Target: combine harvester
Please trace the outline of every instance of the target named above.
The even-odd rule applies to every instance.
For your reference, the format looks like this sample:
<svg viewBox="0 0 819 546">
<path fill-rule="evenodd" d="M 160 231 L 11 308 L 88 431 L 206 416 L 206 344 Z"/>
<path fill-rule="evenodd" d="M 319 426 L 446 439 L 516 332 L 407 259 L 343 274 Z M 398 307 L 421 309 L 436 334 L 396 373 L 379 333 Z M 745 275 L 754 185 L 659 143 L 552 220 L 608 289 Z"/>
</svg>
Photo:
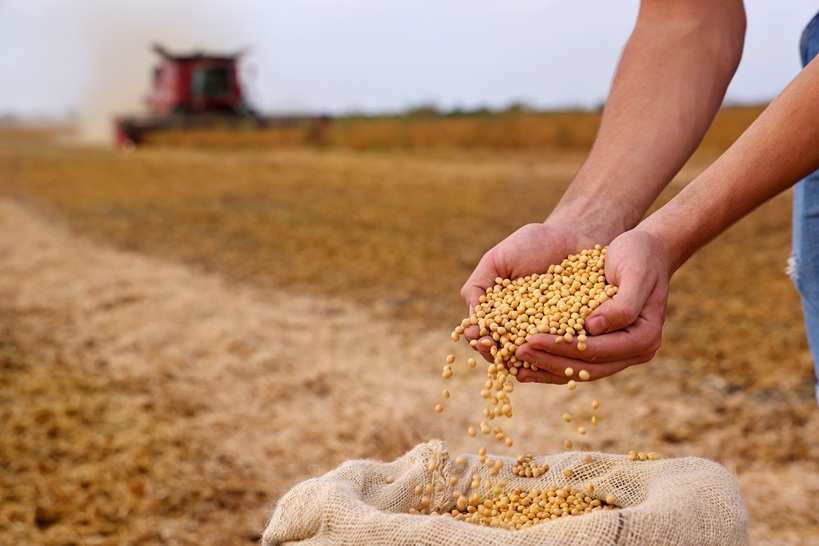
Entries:
<svg viewBox="0 0 819 546">
<path fill-rule="evenodd" d="M 150 134 L 165 131 L 185 131 L 224 128 L 239 130 L 255 130 L 276 127 L 303 127 L 309 140 L 320 144 L 325 128 L 331 120 L 327 115 L 260 116 L 250 108 L 245 98 L 237 68 L 241 53 L 230 55 L 218 55 L 196 52 L 186 55 L 173 55 L 158 44 L 152 48 L 161 58 L 160 64 L 154 68 L 151 92 L 146 100 L 151 114 L 143 117 L 122 117 L 115 119 L 115 136 L 117 146 L 125 150 L 130 150 L 144 143 Z"/>
</svg>

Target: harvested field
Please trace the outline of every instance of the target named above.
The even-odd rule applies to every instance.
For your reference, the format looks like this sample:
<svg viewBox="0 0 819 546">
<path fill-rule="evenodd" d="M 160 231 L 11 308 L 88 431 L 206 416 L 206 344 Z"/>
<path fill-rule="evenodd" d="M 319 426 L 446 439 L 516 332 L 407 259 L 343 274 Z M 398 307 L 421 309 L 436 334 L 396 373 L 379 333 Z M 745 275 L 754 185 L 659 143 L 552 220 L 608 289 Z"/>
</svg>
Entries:
<svg viewBox="0 0 819 546">
<path fill-rule="evenodd" d="M 465 313 L 457 291 L 484 250 L 522 223 L 541 220 L 557 200 L 583 159 L 580 153 L 434 151 L 369 153 L 336 150 L 210 151 L 155 149 L 128 154 L 0 138 L 0 469 L 0 544 L 254 544 L 275 499 L 298 481 L 332 468 L 349 457 L 393 458 L 432 436 L 448 440 L 453 451 L 476 451 L 483 441 L 466 437 L 466 428 L 478 420 L 481 374 L 456 375 L 444 417 L 432 412 L 443 386 L 439 368 L 450 351 L 462 362 L 471 352 L 448 339 L 452 327 Z M 623 453 L 633 449 L 658 451 L 665 456 L 695 455 L 715 459 L 737 474 L 751 515 L 753 544 L 812 544 L 819 536 L 814 507 L 804 500 L 819 494 L 819 416 L 813 396 L 813 375 L 797 294 L 784 273 L 790 238 L 790 196 L 785 194 L 762 207 L 693 258 L 674 278 L 663 347 L 654 362 L 569 392 L 564 388 L 522 384 L 515 392 L 514 449 L 489 447 L 505 454 L 561 451 L 564 434 L 561 412 L 581 400 L 601 400 L 600 425 L 576 446 Z M 661 198 L 666 200 L 704 166 L 690 164 Z"/>
</svg>

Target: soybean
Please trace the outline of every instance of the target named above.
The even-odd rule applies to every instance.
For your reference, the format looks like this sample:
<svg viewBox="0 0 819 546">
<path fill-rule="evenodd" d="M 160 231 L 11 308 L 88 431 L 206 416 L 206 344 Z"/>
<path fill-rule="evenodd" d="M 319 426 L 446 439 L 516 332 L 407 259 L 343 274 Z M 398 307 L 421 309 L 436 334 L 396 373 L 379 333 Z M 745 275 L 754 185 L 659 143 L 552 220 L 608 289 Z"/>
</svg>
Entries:
<svg viewBox="0 0 819 546">
<path fill-rule="evenodd" d="M 494 488 L 490 497 L 482 498 L 476 494 L 468 500 L 464 497 L 458 497 L 456 508 L 446 514 L 457 520 L 480 525 L 511 530 L 518 530 L 559 518 L 585 514 L 600 510 L 610 510 L 620 508 L 616 504 L 593 498 L 569 487 L 558 488 L 554 486 L 547 489 L 524 490 L 518 487 L 506 493 L 499 487 Z"/>
</svg>

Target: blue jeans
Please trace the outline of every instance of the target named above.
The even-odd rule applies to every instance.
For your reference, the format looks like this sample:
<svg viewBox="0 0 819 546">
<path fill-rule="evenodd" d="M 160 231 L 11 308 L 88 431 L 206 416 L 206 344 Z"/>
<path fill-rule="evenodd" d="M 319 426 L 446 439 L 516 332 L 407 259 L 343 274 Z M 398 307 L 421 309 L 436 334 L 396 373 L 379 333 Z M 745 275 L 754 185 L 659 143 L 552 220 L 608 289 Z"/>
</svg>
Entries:
<svg viewBox="0 0 819 546">
<path fill-rule="evenodd" d="M 789 271 L 801 297 L 809 344 L 814 362 L 817 378 L 819 378 L 819 170 L 794 185 L 793 224 L 792 244 L 793 250 Z M 819 53 L 819 14 L 817 14 L 806 27 L 801 37 L 800 50 L 803 68 Z M 816 396 L 819 403 L 819 381 L 816 383 Z"/>
</svg>

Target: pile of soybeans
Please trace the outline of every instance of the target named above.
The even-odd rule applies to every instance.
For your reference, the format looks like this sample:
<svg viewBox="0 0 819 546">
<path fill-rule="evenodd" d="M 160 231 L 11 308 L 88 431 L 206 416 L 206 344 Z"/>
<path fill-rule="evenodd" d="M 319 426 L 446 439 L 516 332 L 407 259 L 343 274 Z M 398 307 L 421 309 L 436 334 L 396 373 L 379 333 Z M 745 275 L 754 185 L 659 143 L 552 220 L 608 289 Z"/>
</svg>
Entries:
<svg viewBox="0 0 819 546">
<path fill-rule="evenodd" d="M 481 410 L 484 417 L 477 428 L 469 426 L 468 433 L 474 437 L 480 431 L 511 448 L 513 442 L 500 425 L 489 425 L 496 419 L 513 417 L 511 395 L 514 390 L 514 377 L 521 367 L 537 371 L 537 366 L 516 356 L 516 350 L 533 336 L 539 334 L 553 335 L 555 343 L 575 343 L 579 352 L 586 349 L 585 321 L 592 311 L 617 293 L 617 287 L 606 283 L 605 270 L 606 249 L 599 245 L 566 258 L 559 264 L 550 266 L 545 274 L 535 274 L 514 280 L 498 278 L 480 299 L 478 307 L 454 329 L 452 339 L 458 342 L 465 335 L 471 338 L 469 342 L 474 349 L 480 344 L 488 348 L 493 361 L 488 365 L 486 382 L 480 394 L 489 404 Z M 582 492 L 569 486 L 505 490 L 506 480 L 500 479 L 482 494 L 480 476 L 476 474 L 470 487 L 472 494 L 456 491 L 455 508 L 449 514 L 458 520 L 507 529 L 519 529 L 552 519 L 619 507 L 615 498 L 594 498 L 594 483 L 585 484 Z M 548 477 L 549 467 L 534 465 L 532 455 L 520 455 L 510 472 L 522 478 Z M 497 476 L 503 467 L 502 459 L 488 459 L 486 448 L 479 449 L 480 461 L 489 467 L 491 476 Z M 454 355 L 448 355 L 442 375 L 446 380 L 453 376 Z M 566 368 L 567 388 L 574 391 L 577 386 L 573 368 Z M 589 381 L 589 370 L 580 369 L 577 375 L 578 380 Z M 468 368 L 476 368 L 477 362 L 473 357 L 467 360 Z M 562 419 L 567 423 L 572 421 L 572 414 L 565 412 Z M 572 478 L 574 471 L 566 468 L 563 477 Z M 422 494 L 431 487 L 419 486 L 416 492 Z M 579 425 L 577 433 L 586 434 L 586 428 Z M 444 398 L 450 398 L 450 390 L 443 390 Z M 571 449 L 573 444 L 567 439 L 564 447 Z M 591 416 L 591 425 L 597 425 L 596 416 Z M 600 404 L 594 399 L 592 409 L 596 410 Z M 440 403 L 434 410 L 444 412 Z M 588 463 L 592 460 L 586 455 L 583 460 Z M 659 457 L 651 452 L 651 460 Z M 650 458 L 642 454 L 641 461 Z"/>
<path fill-rule="evenodd" d="M 466 510 L 460 508 L 452 511 L 451 515 L 455 520 L 512 530 L 517 530 L 535 525 L 543 521 L 560 518 L 566 515 L 579 515 L 598 510 L 610 510 L 617 507 L 613 504 L 609 504 L 604 500 L 593 498 L 586 494 L 567 486 L 563 487 L 550 486 L 547 490 L 534 488 L 528 491 L 517 488 L 508 493 L 502 493 L 489 497 Z"/>
</svg>

